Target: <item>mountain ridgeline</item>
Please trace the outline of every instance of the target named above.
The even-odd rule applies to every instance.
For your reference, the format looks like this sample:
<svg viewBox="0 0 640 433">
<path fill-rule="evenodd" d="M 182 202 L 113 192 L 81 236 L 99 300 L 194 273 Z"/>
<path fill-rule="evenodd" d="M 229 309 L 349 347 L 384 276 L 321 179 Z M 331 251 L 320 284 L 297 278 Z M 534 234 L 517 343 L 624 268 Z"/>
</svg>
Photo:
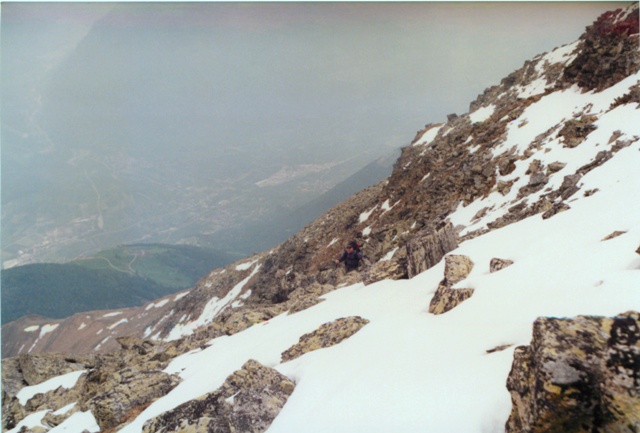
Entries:
<svg viewBox="0 0 640 433">
<path fill-rule="evenodd" d="M 139 244 L 118 247 L 64 264 L 46 263 L 20 266 L 2 271 L 2 324 L 7 323 L 26 315 L 38 315 L 54 319 L 64 318 L 83 311 L 121 308 L 139 306 L 163 296 L 189 288 L 213 267 L 227 265 L 240 257 L 199 247 L 156 244 Z"/>
<path fill-rule="evenodd" d="M 447 339 L 476 331 L 461 327 L 459 320 L 471 311 L 484 326 L 512 326 L 502 315 L 515 305 L 503 305 L 493 290 L 475 291 L 474 284 L 491 274 L 515 292 L 532 271 L 523 257 L 544 256 L 549 251 L 528 249 L 559 220 L 579 225 L 585 214 L 574 211 L 609 195 L 611 167 L 631 171 L 621 160 L 640 161 L 640 74 L 638 3 L 600 16 L 577 41 L 535 57 L 470 103 L 469 113 L 448 116 L 447 122 L 427 124 L 403 150 L 388 178 L 349 197 L 274 248 L 210 272 L 188 290 L 161 298 L 138 308 L 87 312 L 56 321 L 27 316 L 2 327 L 3 373 L 3 429 L 17 429 L 29 414 L 39 413 L 44 426 L 71 424 L 74 416 L 92 416 L 94 431 L 153 432 L 207 431 L 288 432 L 297 430 L 278 418 L 301 407 L 295 396 L 313 381 L 301 374 L 308 365 L 321 364 L 337 353 L 323 348 L 353 343 L 363 351 L 361 333 L 394 333 L 397 321 L 380 321 L 374 327 L 362 316 L 341 317 L 299 337 L 299 342 L 282 353 L 281 363 L 271 358 L 258 363 L 257 356 L 230 342 L 320 311 L 352 286 L 364 299 L 390 281 L 397 284 L 396 298 L 414 281 L 435 286 L 419 309 L 425 322 L 441 324 L 442 352 L 455 350 Z M 533 318 L 531 345 L 513 348 L 513 370 L 499 384 L 511 397 L 511 411 L 501 409 L 499 421 L 484 419 L 471 433 L 490 431 L 513 433 L 574 432 L 640 432 L 638 380 L 640 369 L 639 312 L 621 311 L 617 317 Z M 201 395 L 173 403 L 185 393 L 187 354 L 204 357 L 210 347 L 242 366 L 217 385 L 200 389 Z M 598 249 L 624 257 L 615 284 L 629 288 L 638 279 L 637 221 L 608 234 L 590 233 Z M 501 254 L 511 229 L 535 220 L 541 232 L 527 233 L 521 250 L 506 258 L 494 257 L 469 285 L 459 287 L 475 266 L 467 255 L 450 253 L 457 249 L 479 252 L 480 239 L 491 240 L 507 232 L 497 250 Z M 360 242 L 368 261 L 359 272 L 347 272 L 333 262 L 351 239 Z M 79 375 L 73 385 L 26 398 L 19 391 L 66 373 Z M 481 353 L 481 364 L 505 355 L 512 341 L 500 341 Z M 437 371 L 449 380 L 462 374 L 467 387 L 476 365 L 464 371 Z M 412 345 L 427 338 L 411 328 L 398 340 Z M 285 363 L 314 349 L 327 356 L 307 357 L 288 371 Z M 399 408 L 386 402 L 379 421 L 388 423 Z M 410 368 L 429 370 L 419 359 L 389 358 L 407 363 Z M 574 261 L 585 259 L 580 243 L 569 238 L 561 240 L 576 246 Z M 638 196 L 608 205 L 622 213 Z M 482 301 L 494 309 L 483 315 L 470 307 Z M 422 381 L 419 393 L 433 393 L 433 383 Z M 629 311 L 639 306 L 637 300 L 629 299 Z M 602 279 L 595 288 L 611 290 Z M 446 416 L 459 418 L 457 406 Z M 326 394 L 320 394 L 327 400 L 343 396 Z M 412 431 L 430 429 L 417 423 Z M 339 394 L 349 394 L 347 387 L 339 387 Z M 455 385 L 441 392 L 457 392 Z M 419 382 L 410 380 L 413 392 Z M 199 369 L 215 369 L 204 363 Z"/>
</svg>

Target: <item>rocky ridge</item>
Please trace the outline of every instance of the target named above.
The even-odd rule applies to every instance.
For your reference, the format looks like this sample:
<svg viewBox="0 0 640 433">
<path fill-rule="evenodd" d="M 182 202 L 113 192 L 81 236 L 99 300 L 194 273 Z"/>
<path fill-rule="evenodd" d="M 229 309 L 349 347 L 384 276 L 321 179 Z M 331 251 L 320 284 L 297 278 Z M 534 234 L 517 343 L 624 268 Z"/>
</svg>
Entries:
<svg viewBox="0 0 640 433">
<path fill-rule="evenodd" d="M 138 309 L 88 313 L 58 322 L 32 317 L 3 326 L 3 353 L 21 356 L 3 360 L 3 429 L 10 429 L 32 412 L 48 409 L 53 415 L 74 401 L 81 403 L 47 421 L 50 428 L 75 413 L 91 412 L 102 430 L 114 429 L 128 421 L 141 408 L 176 385 L 178 378 L 162 371 L 173 357 L 204 345 L 215 337 L 234 334 L 284 313 L 292 314 L 322 302 L 321 295 L 362 280 L 369 283 L 389 278 L 410 278 L 442 260 L 453 262 L 453 256 L 445 256 L 460 243 L 538 213 L 547 219 L 568 208 L 574 194 L 593 195 L 598 191 L 581 191 L 580 177 L 608 161 L 616 152 L 640 139 L 621 130 L 599 131 L 597 120 L 618 107 L 636 109 L 640 103 L 637 4 L 627 10 L 606 14 L 590 27 L 578 42 L 538 56 L 472 102 L 469 114 L 449 116 L 447 123 L 426 126 L 403 151 L 389 179 L 356 195 L 332 209 L 279 246 L 237 264 L 213 271 L 188 292 L 167 297 Z M 625 90 L 604 108 L 588 104 L 578 106 L 564 123 L 550 125 L 526 141 L 533 133 L 529 120 L 543 98 L 570 91 L 580 94 L 591 91 L 602 92 L 621 82 Z M 346 274 L 331 262 L 349 239 L 360 240 L 369 262 L 364 272 Z M 22 404 L 17 394 L 24 385 L 34 385 L 65 373 L 85 371 L 73 387 L 35 396 Z M 210 420 L 220 416 L 216 423 L 229 425 L 235 406 L 225 400 L 231 396 L 217 391 L 207 398 L 221 403 L 198 416 L 196 431 L 207 431 Z M 531 400 L 515 396 L 510 431 L 526 431 Z M 261 385 L 247 392 L 247 401 L 261 401 L 267 396 L 283 406 L 286 396 L 263 390 L 270 387 Z M 546 162 L 544 155 L 558 149 L 585 151 L 562 160 Z M 597 147 L 584 150 L 581 145 L 590 134 L 604 133 Z M 443 283 L 443 291 L 461 291 L 452 287 L 459 280 L 448 272 Z M 506 147 L 507 138 L 520 133 L 524 140 L 519 146 Z M 483 207 L 483 198 L 500 195 L 502 204 Z M 70 351 L 91 355 L 34 355 L 46 351 Z M 523 369 L 534 355 L 514 361 L 514 370 Z M 525 387 L 510 379 L 510 391 L 522 394 Z M 626 412 L 638 401 L 632 399 L 615 410 Z M 466 210 L 467 218 L 450 218 L 456 210 Z M 185 410 L 201 413 L 197 402 Z M 284 394 L 292 392 L 294 384 L 284 387 Z M 12 333 L 11 343 L 6 343 L 5 333 Z M 509 263 L 496 261 L 496 270 Z M 78 334 L 91 325 L 91 333 Z M 150 423 L 147 431 L 160 431 Z M 168 418 L 161 425 L 176 424 Z M 458 305 L 460 298 L 443 312 Z M 254 412 L 255 406 L 242 413 Z"/>
</svg>

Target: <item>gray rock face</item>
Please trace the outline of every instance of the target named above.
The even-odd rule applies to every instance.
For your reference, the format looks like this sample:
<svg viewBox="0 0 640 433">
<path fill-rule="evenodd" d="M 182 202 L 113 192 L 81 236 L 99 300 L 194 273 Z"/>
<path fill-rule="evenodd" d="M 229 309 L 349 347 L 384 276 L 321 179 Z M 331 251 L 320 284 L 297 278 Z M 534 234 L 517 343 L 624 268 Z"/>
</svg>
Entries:
<svg viewBox="0 0 640 433">
<path fill-rule="evenodd" d="M 630 312 L 614 318 L 578 316 L 572 319 L 540 318 L 534 324 L 531 345 L 518 347 L 515 352 L 513 365 L 507 381 L 507 387 L 511 394 L 513 408 L 505 429 L 507 433 L 536 433 L 549 432 L 578 433 L 599 432 L 634 433 L 640 431 L 640 313 Z"/>
<path fill-rule="evenodd" d="M 265 432 L 293 392 L 295 385 L 291 380 L 272 369 L 266 367 L 254 360 L 249 360 L 242 368 L 231 375 L 219 389 L 198 399 L 190 401 L 147 422 L 143 428 L 143 433 L 163 433 L 182 432 L 205 433 L 230 433 L 235 432 L 258 433 Z"/>
<path fill-rule="evenodd" d="M 364 274 L 363 280 L 366 285 L 386 279 L 391 279 L 395 280 L 408 278 L 407 267 L 407 249 L 405 247 L 397 250 L 391 259 L 377 262 L 367 269 Z"/>
<path fill-rule="evenodd" d="M 409 278 L 414 276 L 430 268 L 436 264 L 449 252 L 457 247 L 457 240 L 455 232 L 451 223 L 447 223 L 442 227 L 432 232 L 423 233 L 419 233 L 413 236 L 407 243 L 407 269 Z"/>
</svg>

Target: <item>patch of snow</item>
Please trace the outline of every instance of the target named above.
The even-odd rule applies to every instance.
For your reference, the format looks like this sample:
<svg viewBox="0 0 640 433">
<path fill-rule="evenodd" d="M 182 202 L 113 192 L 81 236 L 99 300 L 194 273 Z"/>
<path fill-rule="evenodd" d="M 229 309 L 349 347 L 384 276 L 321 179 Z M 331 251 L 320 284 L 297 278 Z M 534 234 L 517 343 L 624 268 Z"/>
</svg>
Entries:
<svg viewBox="0 0 640 433">
<path fill-rule="evenodd" d="M 365 237 L 369 236 L 371 234 L 372 228 L 369 226 L 362 230 L 362 235 Z"/>
<path fill-rule="evenodd" d="M 5 433 L 19 433 L 22 428 L 25 427 L 29 430 L 33 430 L 34 428 L 38 428 L 47 429 L 42 423 L 44 416 L 51 411 L 47 410 L 43 410 L 31 414 L 27 416 L 22 420 L 12 429 Z"/>
<path fill-rule="evenodd" d="M 165 299 L 156 303 L 151 303 L 144 309 L 147 311 L 153 308 L 160 308 L 167 304 L 167 303 L 171 301 L 169 299 Z M 183 296 L 185 295 L 184 293 Z"/>
<path fill-rule="evenodd" d="M 95 418 L 90 411 L 85 412 L 77 412 L 73 414 L 61 424 L 50 430 L 48 433 L 74 433 L 86 431 L 90 433 L 96 433 L 100 432 L 100 428 Z"/>
<path fill-rule="evenodd" d="M 74 408 L 77 404 L 77 402 L 73 402 L 75 403 L 71 403 L 66 406 L 63 407 L 52 413 L 55 415 L 63 415 L 65 414 Z"/>
<path fill-rule="evenodd" d="M 68 389 L 73 388 L 82 374 L 83 374 L 88 370 L 81 370 L 54 377 L 39 384 L 22 388 L 16 395 L 21 405 L 26 405 L 27 401 L 37 394 L 52 391 L 60 387 Z"/>
<path fill-rule="evenodd" d="M 414 146 L 428 145 L 429 144 L 434 140 L 440 130 L 445 124 L 441 124 L 433 127 L 426 131 L 414 144 Z"/>
<path fill-rule="evenodd" d="M 550 64 L 560 63 L 567 64 L 572 62 L 578 54 L 576 50 L 579 44 L 579 40 L 575 42 L 558 48 L 549 53 L 545 58 Z"/>
<path fill-rule="evenodd" d="M 470 121 L 473 123 L 478 123 L 483 122 L 491 117 L 495 111 L 495 105 L 491 103 L 491 105 L 484 107 L 479 108 L 469 115 Z"/>
<path fill-rule="evenodd" d="M 189 293 L 189 291 L 183 293 L 181 293 L 175 296 L 177 297 L 174 298 L 174 302 L 179 300 L 188 295 Z M 222 271 L 221 273 L 223 273 Z"/>
<path fill-rule="evenodd" d="M 383 210 L 383 214 L 389 211 L 395 207 L 399 202 L 400 204 L 400 200 L 399 200 L 395 203 L 392 205 L 390 205 L 390 203 L 388 199 L 382 204 L 381 209 Z"/>
<path fill-rule="evenodd" d="M 262 265 L 257 265 L 253 270 L 250 275 L 240 282 L 230 290 L 224 298 L 213 297 L 205 306 L 199 318 L 186 324 L 179 324 L 174 327 L 166 338 L 168 342 L 190 334 L 197 328 L 209 323 L 225 308 L 233 303 L 239 295 L 246 284 L 257 272 Z"/>
<path fill-rule="evenodd" d="M 117 322 L 108 326 L 109 331 L 110 330 L 112 330 L 116 327 L 122 324 L 128 323 L 128 319 L 123 318 Z"/>
<path fill-rule="evenodd" d="M 40 328 L 40 326 L 38 325 L 34 325 L 23 329 L 24 332 L 28 332 L 29 333 L 38 331 Z"/>
<path fill-rule="evenodd" d="M 368 220 L 371 215 L 375 210 L 378 206 L 376 204 L 373 208 L 366 212 L 363 212 L 359 217 L 359 223 L 362 223 Z"/>
<path fill-rule="evenodd" d="M 52 332 L 58 328 L 59 326 L 59 324 L 45 324 L 47 325 L 43 325 L 40 330 L 39 338 L 41 338 L 45 335 Z"/>
<path fill-rule="evenodd" d="M 379 260 L 380 261 L 388 261 L 392 259 L 395 253 L 399 248 L 397 247 L 387 253 L 384 257 Z"/>
<path fill-rule="evenodd" d="M 108 336 L 104 338 L 99 344 L 94 347 L 94 351 L 98 351 L 106 342 L 110 340 L 111 336 Z"/>
<path fill-rule="evenodd" d="M 235 268 L 238 271 L 242 271 L 250 269 L 258 260 L 257 258 L 256 260 L 255 260 L 237 265 Z"/>
<path fill-rule="evenodd" d="M 477 150 L 479 150 L 481 146 L 479 144 L 475 146 L 474 146 L 470 148 L 469 147 L 469 152 L 470 154 L 474 154 Z"/>
<path fill-rule="evenodd" d="M 117 311 L 115 312 L 107 313 L 102 316 L 104 318 L 112 317 L 120 315 L 124 314 L 123 313 L 122 311 Z"/>
<path fill-rule="evenodd" d="M 556 49 L 551 52 L 539 57 L 539 59 L 535 67 L 538 77 L 525 87 L 519 86 L 517 87 L 518 97 L 524 99 L 536 95 L 544 93 L 548 88 L 552 87 L 555 83 L 549 83 L 546 78 L 542 76 L 543 68 L 550 64 L 562 63 L 564 64 L 571 63 L 577 54 L 572 54 L 579 42 L 577 40 L 576 42 Z"/>
</svg>

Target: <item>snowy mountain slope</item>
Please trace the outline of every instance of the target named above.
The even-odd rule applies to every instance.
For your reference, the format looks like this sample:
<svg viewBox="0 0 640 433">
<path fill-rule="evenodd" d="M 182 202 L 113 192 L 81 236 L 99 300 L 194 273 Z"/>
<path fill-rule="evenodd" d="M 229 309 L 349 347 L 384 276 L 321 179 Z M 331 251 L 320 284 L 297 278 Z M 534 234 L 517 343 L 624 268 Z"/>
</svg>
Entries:
<svg viewBox="0 0 640 433">
<path fill-rule="evenodd" d="M 531 342 L 532 324 L 537 317 L 612 316 L 631 310 L 640 311 L 640 176 L 640 114 L 637 10 L 637 6 L 601 18 L 578 42 L 537 57 L 473 102 L 470 114 L 451 116 L 446 123 L 426 127 L 404 151 L 388 181 L 356 196 L 332 210 L 274 250 L 255 255 L 250 261 L 214 271 L 190 292 L 161 311 L 165 314 L 147 326 L 144 336 L 171 342 L 156 343 L 161 350 L 172 351 L 174 342 L 190 341 L 190 351 L 144 368 L 181 379 L 167 394 L 131 406 L 132 412 L 118 421 L 120 432 L 162 431 L 145 423 L 169 412 L 186 424 L 204 423 L 203 418 L 184 417 L 186 407 L 227 384 L 227 378 L 252 358 L 294 380 L 295 388 L 267 432 L 354 432 L 423 431 L 436 432 L 503 432 L 512 406 L 506 384 L 516 347 Z M 467 256 L 475 266 L 453 289 L 474 289 L 471 297 L 444 314 L 429 314 L 429 305 L 443 277 L 446 259 L 408 280 L 389 270 L 388 279 L 369 278 L 371 269 L 386 271 L 392 263 L 401 269 L 410 254 L 405 245 L 447 221 L 456 226 L 461 244 L 448 254 Z M 29 402 L 32 414 L 7 430 L 16 433 L 22 425 L 48 424 L 47 414 L 76 400 L 75 414 L 48 431 L 102 431 L 108 417 L 95 410 L 95 397 L 77 396 L 49 406 Z M 617 80 L 600 79 L 599 71 L 571 72 L 590 47 L 585 41 L 602 36 L 601 28 L 625 27 L 630 17 L 636 17 L 636 30 L 625 34 L 636 44 L 619 44 L 616 34 L 601 52 L 618 51 L 613 64 L 625 65 L 609 75 L 627 71 Z M 360 331 L 337 344 L 283 363 L 281 354 L 320 326 L 353 315 L 370 321 Z M 373 263 L 363 277 L 367 284 L 324 265 L 352 236 L 360 239 Z M 88 375 L 66 383 L 70 393 L 89 387 L 102 372 L 95 364 Z M 60 385 L 45 383 L 20 390 L 20 398 Z M 493 258 L 512 260 L 512 266 L 490 273 Z M 241 398 L 224 400 L 231 411 L 242 406 Z M 590 88 L 580 87 L 575 77 L 582 83 L 601 83 Z M 634 51 L 617 50 L 616 46 L 630 46 Z M 635 64 L 616 61 L 635 58 Z"/>
<path fill-rule="evenodd" d="M 571 201 L 572 209 L 546 220 L 537 215 L 462 244 L 454 253 L 468 255 L 476 265 L 470 276 L 457 285 L 476 289 L 471 299 L 442 317 L 426 314 L 428 302 L 442 276 L 443 263 L 408 281 L 383 281 L 367 286 L 359 284 L 325 295 L 327 301 L 302 312 L 278 317 L 236 335 L 215 339 L 207 349 L 177 358 L 167 370 L 180 373 L 185 382 L 145 411 L 125 432 L 139 432 L 145 419 L 220 386 L 226 377 L 251 358 L 278 369 L 299 384 L 284 409 L 268 432 L 306 431 L 310 432 L 395 431 L 473 432 L 502 431 L 511 406 L 505 385 L 514 346 L 529 343 L 532 323 L 538 316 L 613 315 L 640 307 L 640 257 L 635 251 L 640 245 L 640 200 L 634 200 L 640 190 L 640 141 L 620 151 L 606 165 L 583 176 L 583 190 L 599 189 L 598 193 Z M 326 322 L 357 314 L 372 322 L 342 345 L 318 351 L 281 365 L 279 354 L 295 343 L 299 337 Z M 636 128 L 631 135 L 640 136 L 640 114 L 635 107 L 619 107 L 600 120 L 599 130 L 617 129 L 621 122 Z M 495 257 L 514 260 L 514 265 L 497 273 L 489 273 L 489 261 Z M 512 348 L 489 355 L 486 351 L 507 344 Z M 604 237 L 618 230 L 625 234 L 603 242 Z M 464 218 L 465 209 L 452 215 L 452 219 Z M 451 407 L 465 416 L 452 416 Z M 488 198 L 484 200 L 496 206 L 501 203 Z"/>
<path fill-rule="evenodd" d="M 297 382 L 296 390 L 268 432 L 308 431 L 312 432 L 389 431 L 479 432 L 502 431 L 511 403 L 504 385 L 511 365 L 513 346 L 530 342 L 532 321 L 538 316 L 613 315 L 631 309 L 640 310 L 640 256 L 635 252 L 640 238 L 640 201 L 627 199 L 636 196 L 640 186 L 636 168 L 640 166 L 640 142 L 620 151 L 611 161 L 584 177 L 585 187 L 600 189 L 596 195 L 574 201 L 571 209 L 547 220 L 535 216 L 464 243 L 454 253 L 469 255 L 476 265 L 468 278 L 457 285 L 477 289 L 472 298 L 442 317 L 427 314 L 428 301 L 443 274 L 443 262 L 409 281 L 383 281 L 367 286 L 356 284 L 328 294 L 325 302 L 293 315 L 282 315 L 233 336 L 214 339 L 207 348 L 183 355 L 172 362 L 166 371 L 180 374 L 183 382 L 169 394 L 155 402 L 121 432 L 139 432 L 147 419 L 219 387 L 225 378 L 250 358 L 277 369 Z M 299 337 L 326 322 L 356 314 L 372 321 L 358 333 L 338 346 L 310 353 L 296 360 L 280 364 L 280 354 L 297 341 Z M 514 259 L 514 265 L 497 273 L 489 273 L 489 261 L 494 257 Z M 490 354 L 486 351 L 508 343 L 509 349 Z M 91 421 L 68 431 L 92 430 Z M 627 232 L 611 240 L 601 240 L 615 231 Z"/>
</svg>

